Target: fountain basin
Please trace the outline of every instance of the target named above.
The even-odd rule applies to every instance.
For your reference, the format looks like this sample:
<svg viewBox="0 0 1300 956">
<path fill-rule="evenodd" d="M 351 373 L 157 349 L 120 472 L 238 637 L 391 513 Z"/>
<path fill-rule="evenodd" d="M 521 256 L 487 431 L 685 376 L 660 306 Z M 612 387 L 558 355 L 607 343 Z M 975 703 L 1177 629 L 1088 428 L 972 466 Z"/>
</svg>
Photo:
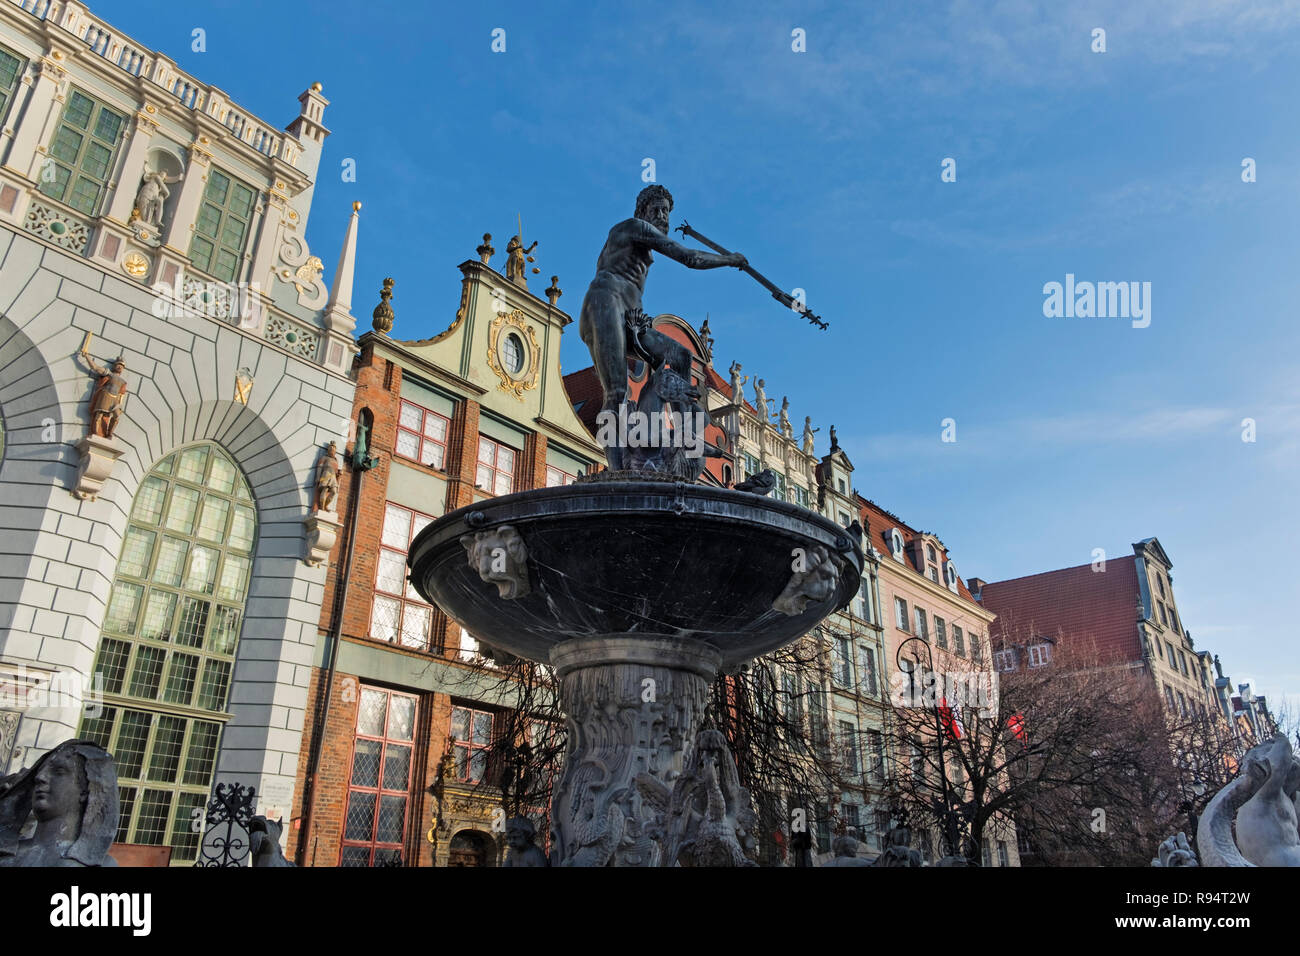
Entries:
<svg viewBox="0 0 1300 956">
<path fill-rule="evenodd" d="M 450 512 L 429 525 L 412 541 L 408 561 L 412 584 L 424 599 L 437 605 L 484 642 L 530 660 L 548 662 L 555 646 L 577 639 L 625 637 L 670 639 L 674 642 L 701 643 L 717 651 L 724 671 L 798 638 L 856 595 L 864 561 L 858 542 L 834 522 L 797 505 L 740 491 L 672 481 L 635 478 L 628 480 L 593 480 L 493 498 Z M 792 589 L 791 577 L 809 562 L 822 562 L 821 585 L 777 610 L 772 603 Z M 515 586 L 484 579 L 488 567 L 511 563 Z"/>
</svg>

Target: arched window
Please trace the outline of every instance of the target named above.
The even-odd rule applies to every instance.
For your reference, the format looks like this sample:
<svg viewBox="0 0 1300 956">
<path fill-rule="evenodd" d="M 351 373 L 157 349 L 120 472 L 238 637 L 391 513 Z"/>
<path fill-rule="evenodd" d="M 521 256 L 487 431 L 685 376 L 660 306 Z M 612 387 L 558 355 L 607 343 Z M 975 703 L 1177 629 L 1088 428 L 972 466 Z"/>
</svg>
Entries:
<svg viewBox="0 0 1300 956">
<path fill-rule="evenodd" d="M 113 754 L 117 765 L 122 812 L 117 842 L 173 846 L 172 862 L 191 862 L 197 855 L 204 811 L 226 714 L 230 683 L 250 577 L 256 526 L 254 503 L 247 484 L 234 461 L 213 443 L 185 447 L 161 460 L 144 479 L 134 501 L 105 616 L 95 669 L 103 701 L 83 718 L 80 736 L 100 743 Z"/>
</svg>

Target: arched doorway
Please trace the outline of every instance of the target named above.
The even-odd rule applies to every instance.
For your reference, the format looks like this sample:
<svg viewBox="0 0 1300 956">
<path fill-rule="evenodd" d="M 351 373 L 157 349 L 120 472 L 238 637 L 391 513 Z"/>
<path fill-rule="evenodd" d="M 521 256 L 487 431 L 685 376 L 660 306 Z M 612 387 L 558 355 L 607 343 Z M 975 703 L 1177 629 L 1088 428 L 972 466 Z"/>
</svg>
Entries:
<svg viewBox="0 0 1300 956">
<path fill-rule="evenodd" d="M 489 834 L 476 830 L 462 830 L 454 835 L 449 843 L 447 867 L 483 867 L 491 865 L 497 846 Z"/>
<path fill-rule="evenodd" d="M 117 842 L 173 846 L 173 863 L 192 862 L 197 855 L 204 811 L 227 710 L 228 694 L 249 584 L 256 529 L 255 506 L 246 480 L 232 459 L 218 445 L 208 442 L 182 448 L 158 462 L 141 483 L 134 500 L 105 615 L 94 673 L 102 680 L 102 704 L 83 718 L 79 736 L 98 742 L 113 754 L 117 765 L 122 810 Z"/>
</svg>

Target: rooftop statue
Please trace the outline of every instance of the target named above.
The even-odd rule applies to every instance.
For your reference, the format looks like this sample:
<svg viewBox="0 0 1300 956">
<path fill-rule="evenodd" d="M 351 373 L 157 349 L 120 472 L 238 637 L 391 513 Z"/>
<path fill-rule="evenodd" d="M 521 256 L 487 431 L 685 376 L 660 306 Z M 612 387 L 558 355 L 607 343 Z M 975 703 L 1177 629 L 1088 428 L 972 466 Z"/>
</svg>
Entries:
<svg viewBox="0 0 1300 956">
<path fill-rule="evenodd" d="M 119 825 L 119 805 L 116 772 L 112 757 L 101 746 L 85 740 L 67 740 L 39 758 L 32 767 L 0 780 L 0 867 L 114 866 L 118 865 L 108 854 Z M 26 832 L 34 817 L 34 831 Z"/>
</svg>

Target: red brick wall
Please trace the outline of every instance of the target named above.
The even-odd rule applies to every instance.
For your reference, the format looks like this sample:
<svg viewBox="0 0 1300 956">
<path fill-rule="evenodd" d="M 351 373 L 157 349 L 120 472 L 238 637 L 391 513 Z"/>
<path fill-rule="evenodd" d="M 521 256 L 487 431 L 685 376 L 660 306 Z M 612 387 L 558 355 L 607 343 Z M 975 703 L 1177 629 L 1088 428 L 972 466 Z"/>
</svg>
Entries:
<svg viewBox="0 0 1300 956">
<path fill-rule="evenodd" d="M 347 588 L 341 628 L 343 639 L 373 644 L 368 635 L 389 474 L 399 418 L 402 368 L 376 355 L 368 344 L 355 365 L 357 388 L 353 411 L 354 422 L 365 408 L 374 416 L 368 452 L 380 462 L 364 474 L 351 565 L 345 584 Z M 361 680 L 353 675 L 336 673 L 316 781 L 313 812 L 304 865 L 334 866 L 338 864 Z M 430 800 L 425 790 L 433 782 L 450 727 L 451 698 L 443 694 L 422 694 L 408 823 L 407 858 L 414 852 L 418 865 L 433 865 L 432 847 L 428 842 Z M 475 487 L 480 405 L 464 398 L 457 402 L 450 429 L 443 477 L 447 479 L 446 511 L 472 503 L 482 495 Z M 350 530 L 352 485 L 359 475 L 346 466 L 340 474 L 339 511 L 344 531 L 330 558 L 319 627 L 323 635 L 333 626 L 345 539 Z M 289 837 L 289 855 L 292 860 L 301 836 L 305 778 L 320 700 L 318 686 L 324 671 L 313 669 L 299 767 L 293 823 Z M 521 487 L 545 485 L 545 437 L 530 438 L 523 457 Z M 447 656 L 454 659 L 459 649 L 459 626 L 437 611 L 432 626 L 432 641 L 441 641 Z M 420 653 L 394 647 L 389 652 L 423 659 Z"/>
<path fill-rule="evenodd" d="M 355 676 L 336 672 L 316 779 L 311 832 L 302 865 L 336 866 L 338 862 L 343 819 L 361 683 Z M 309 759 L 316 703 L 325 671 L 314 667 L 309 687 L 309 725 L 305 727 L 295 791 L 296 803 L 288 837 L 287 857 L 295 861 L 304 816 L 305 774 Z"/>
</svg>

